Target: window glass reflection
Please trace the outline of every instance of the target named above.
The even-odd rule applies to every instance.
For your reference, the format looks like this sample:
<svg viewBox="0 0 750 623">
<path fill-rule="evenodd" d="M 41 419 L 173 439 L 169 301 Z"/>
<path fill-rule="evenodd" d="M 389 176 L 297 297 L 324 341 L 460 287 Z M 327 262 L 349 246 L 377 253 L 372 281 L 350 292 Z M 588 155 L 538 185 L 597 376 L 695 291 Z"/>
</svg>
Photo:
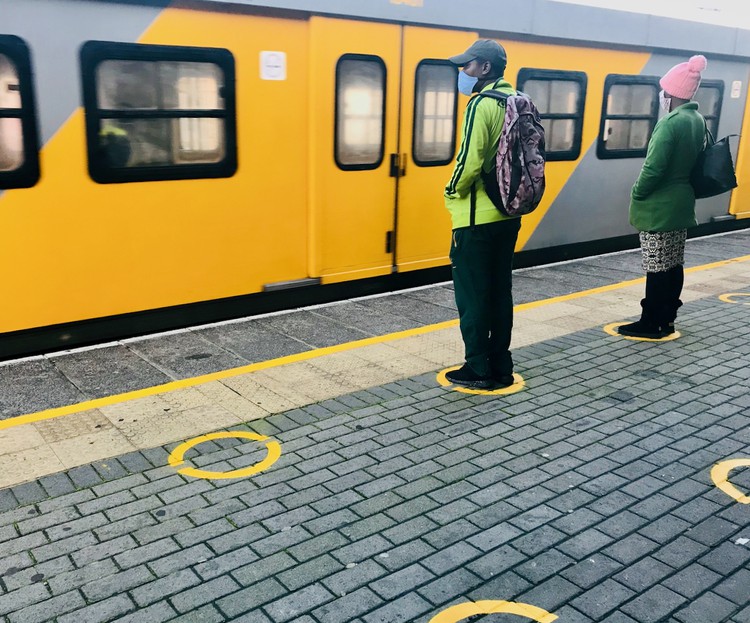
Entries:
<svg viewBox="0 0 750 623">
<path fill-rule="evenodd" d="M 382 159 L 383 147 L 385 80 L 385 68 L 379 59 L 372 60 L 343 58 L 338 62 L 336 95 L 337 101 L 337 125 L 336 160 L 340 165 L 377 165 Z"/>
</svg>

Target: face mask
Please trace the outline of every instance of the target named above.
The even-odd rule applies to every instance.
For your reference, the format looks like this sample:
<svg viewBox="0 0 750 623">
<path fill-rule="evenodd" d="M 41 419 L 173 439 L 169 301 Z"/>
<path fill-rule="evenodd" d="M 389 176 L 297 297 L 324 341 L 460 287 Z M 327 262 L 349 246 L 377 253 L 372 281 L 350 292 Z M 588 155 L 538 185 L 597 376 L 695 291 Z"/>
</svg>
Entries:
<svg viewBox="0 0 750 623">
<path fill-rule="evenodd" d="M 469 96 L 472 94 L 474 86 L 478 83 L 478 78 L 470 76 L 462 70 L 458 74 L 458 91 L 463 94 Z"/>
<path fill-rule="evenodd" d="M 669 98 L 665 96 L 665 92 L 662 90 L 659 94 L 660 106 L 664 111 L 669 112 L 671 105 L 671 97 Z"/>
</svg>

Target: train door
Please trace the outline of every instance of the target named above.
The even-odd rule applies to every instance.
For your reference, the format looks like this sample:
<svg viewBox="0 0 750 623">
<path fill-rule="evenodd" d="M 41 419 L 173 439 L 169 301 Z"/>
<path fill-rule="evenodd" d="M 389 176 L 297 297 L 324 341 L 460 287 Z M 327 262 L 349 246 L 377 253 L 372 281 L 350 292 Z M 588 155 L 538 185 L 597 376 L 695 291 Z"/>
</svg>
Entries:
<svg viewBox="0 0 750 623">
<path fill-rule="evenodd" d="M 450 221 L 443 205 L 442 188 L 449 177 L 455 154 L 456 130 L 466 100 L 459 101 L 456 92 L 456 69 L 444 60 L 469 46 L 477 34 L 314 16 L 310 20 L 311 36 L 310 73 L 311 79 L 310 220 L 310 272 L 325 283 L 384 275 L 396 270 L 409 270 L 445 264 L 447 257 Z"/>
<path fill-rule="evenodd" d="M 310 21 L 311 33 L 310 75 L 311 79 L 311 124 L 310 269 L 312 274 L 327 283 L 389 274 L 392 270 L 396 178 L 391 176 L 390 154 L 397 153 L 400 70 L 401 26 L 327 18 L 314 16 Z"/>
<path fill-rule="evenodd" d="M 750 138 L 750 94 L 747 88 L 743 90 L 741 81 L 734 79 L 730 80 L 731 88 L 729 102 L 745 98 L 742 124 L 738 133 L 740 139 L 729 139 L 733 141 L 739 140 L 735 169 L 738 183 L 738 187 L 732 191 L 729 209 L 730 218 L 745 219 L 750 218 L 750 202 L 748 201 L 750 193 L 750 150 L 746 144 Z M 750 76 L 746 72 L 744 84 L 750 84 Z M 740 77 L 738 71 L 732 78 Z M 724 136 L 724 131 L 720 135 L 717 131 L 716 136 Z M 733 128 L 729 130 L 734 132 Z"/>
<path fill-rule="evenodd" d="M 456 85 L 457 69 L 445 59 L 467 49 L 477 38 L 476 33 L 441 30 L 406 26 L 403 35 L 403 68 L 400 135 L 401 166 L 398 184 L 396 254 L 396 262 L 399 272 L 433 267 L 446 263 L 449 249 L 451 224 L 449 215 L 444 206 L 443 190 L 451 174 L 455 159 L 458 128 L 468 98 L 457 94 Z"/>
</svg>

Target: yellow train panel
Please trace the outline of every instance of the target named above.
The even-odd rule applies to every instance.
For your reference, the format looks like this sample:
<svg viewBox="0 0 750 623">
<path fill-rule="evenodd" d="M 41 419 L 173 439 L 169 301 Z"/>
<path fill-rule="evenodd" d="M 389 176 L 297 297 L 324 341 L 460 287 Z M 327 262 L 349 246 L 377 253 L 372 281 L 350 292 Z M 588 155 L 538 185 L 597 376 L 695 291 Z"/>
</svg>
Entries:
<svg viewBox="0 0 750 623">
<path fill-rule="evenodd" d="M 444 204 L 443 190 L 450 176 L 454 162 L 444 166 L 418 167 L 412 155 L 413 143 L 415 105 L 416 71 L 420 62 L 425 59 L 444 59 L 459 53 L 470 46 L 477 37 L 477 33 L 412 27 L 404 27 L 400 150 L 408 155 L 406 175 L 399 180 L 398 199 L 397 262 L 399 272 L 428 268 L 446 264 L 450 241 L 451 220 Z M 468 98 L 459 94 L 457 105 L 458 109 L 457 134 L 460 129 Z"/>
<path fill-rule="evenodd" d="M 319 276 L 327 283 L 387 274 L 392 270 L 392 255 L 386 248 L 387 232 L 393 230 L 395 203 L 395 179 L 390 177 L 389 155 L 397 150 L 397 133 L 401 27 L 396 25 L 313 17 L 310 21 L 310 40 L 311 114 L 315 115 L 315 123 L 311 126 L 310 163 L 313 184 L 310 189 L 310 212 L 313 217 L 310 232 L 310 263 L 313 276 Z M 337 64 L 344 54 L 357 54 L 360 60 L 374 62 L 381 58 L 385 68 L 385 96 L 383 139 L 384 152 L 382 161 L 374 168 L 359 170 L 343 170 L 337 165 L 334 154 Z M 370 108 L 377 105 L 373 93 L 364 93 L 362 101 L 351 103 L 367 109 L 364 114 L 373 114 Z"/>
<path fill-rule="evenodd" d="M 264 283 L 307 277 L 307 152 L 308 22 L 168 8 L 164 10 L 139 41 L 143 43 L 228 48 L 236 57 L 239 169 L 233 178 L 102 185 L 92 182 L 87 173 L 82 109 L 77 111 L 41 151 L 42 179 L 33 189 L 10 191 L 3 196 L 0 223 L 6 242 L 0 249 L 0 265 L 13 268 L 5 274 L 0 333 L 9 331 L 226 297 L 260 291 Z M 259 75 L 259 53 L 263 50 L 283 50 L 287 53 L 288 77 L 287 81 L 262 81 Z"/>
<path fill-rule="evenodd" d="M 735 168 L 738 186 L 732 193 L 729 209 L 729 214 L 734 215 L 738 219 L 750 218 L 750 210 L 747 209 L 750 204 L 748 197 L 750 194 L 750 150 L 746 149 L 738 149 L 737 161 Z M 750 97 L 748 97 L 745 106 L 744 115 L 741 132 L 741 137 L 750 137 Z M 735 138 L 730 140 L 739 140 Z"/>
</svg>

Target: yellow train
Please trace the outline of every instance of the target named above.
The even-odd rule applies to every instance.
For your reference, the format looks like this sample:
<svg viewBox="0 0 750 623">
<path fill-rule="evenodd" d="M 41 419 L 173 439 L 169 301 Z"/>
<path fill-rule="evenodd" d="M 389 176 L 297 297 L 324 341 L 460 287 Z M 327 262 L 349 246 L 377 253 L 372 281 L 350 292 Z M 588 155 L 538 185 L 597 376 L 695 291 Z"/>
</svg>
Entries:
<svg viewBox="0 0 750 623">
<path fill-rule="evenodd" d="M 465 99 L 456 93 L 456 69 L 444 60 L 482 36 L 499 38 L 508 51 L 507 78 L 533 96 L 545 120 L 549 158 L 546 198 L 538 210 L 524 219 L 517 250 L 522 262 L 535 262 L 633 244 L 627 217 L 628 195 L 658 113 L 658 76 L 692 52 L 706 53 L 710 63 L 698 98 L 711 126 L 720 135 L 746 130 L 750 39 L 743 31 L 545 1 L 475 0 L 469 12 L 453 0 L 266 0 L 168 2 L 159 0 L 0 0 L 0 265 L 2 272 L 0 359 L 9 357 L 446 277 L 450 223 L 441 194 L 451 170 Z M 699 202 L 701 230 L 743 226 L 750 211 L 745 195 L 750 162 L 741 146 L 737 166 L 740 187 L 730 195 Z"/>
</svg>

